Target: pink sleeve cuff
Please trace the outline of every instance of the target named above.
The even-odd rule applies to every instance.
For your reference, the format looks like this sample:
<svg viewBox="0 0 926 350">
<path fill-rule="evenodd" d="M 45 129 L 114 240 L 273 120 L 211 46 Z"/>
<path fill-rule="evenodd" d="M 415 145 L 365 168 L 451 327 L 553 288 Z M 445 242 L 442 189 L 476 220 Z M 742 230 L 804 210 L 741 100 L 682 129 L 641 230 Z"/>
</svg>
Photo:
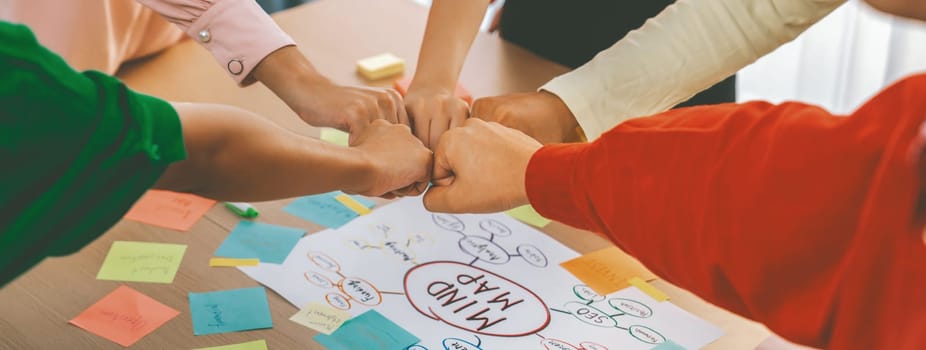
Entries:
<svg viewBox="0 0 926 350">
<path fill-rule="evenodd" d="M 220 66 L 224 70 L 242 86 L 255 82 L 250 74 L 256 65 L 271 53 L 285 46 L 294 45 L 294 41 L 278 27 L 268 14 L 264 12 L 254 0 L 217 0 L 213 1 L 193 0 L 137 0 L 162 15 L 171 22 L 177 24 L 189 36 L 204 46 L 214 57 Z"/>
</svg>

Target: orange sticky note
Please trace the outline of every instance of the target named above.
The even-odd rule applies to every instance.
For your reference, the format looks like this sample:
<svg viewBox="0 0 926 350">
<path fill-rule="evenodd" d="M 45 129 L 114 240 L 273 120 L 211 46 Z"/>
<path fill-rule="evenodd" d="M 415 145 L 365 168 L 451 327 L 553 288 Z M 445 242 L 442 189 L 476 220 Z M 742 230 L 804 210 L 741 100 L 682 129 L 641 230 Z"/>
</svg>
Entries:
<svg viewBox="0 0 926 350">
<path fill-rule="evenodd" d="M 455 96 L 460 98 L 470 105 L 473 103 L 473 98 L 469 91 L 465 87 L 460 84 L 457 84 L 455 90 Z M 406 95 L 407 91 L 413 77 L 405 77 L 394 82 L 394 87 L 403 97 Z"/>
<path fill-rule="evenodd" d="M 87 331 L 112 341 L 126 347 L 130 346 L 171 319 L 177 316 L 179 312 L 135 290 L 123 285 L 101 299 L 69 322 Z"/>
<path fill-rule="evenodd" d="M 125 216 L 126 219 L 175 230 L 186 231 L 197 221 L 214 205 L 216 201 L 189 194 L 158 190 L 149 190 L 142 198 L 138 200 Z"/>
<path fill-rule="evenodd" d="M 612 246 L 564 262 L 559 264 L 579 279 L 600 295 L 606 295 L 629 286 L 629 279 L 635 277 L 648 281 L 657 278 L 636 259 L 620 250 L 619 248 Z"/>
</svg>

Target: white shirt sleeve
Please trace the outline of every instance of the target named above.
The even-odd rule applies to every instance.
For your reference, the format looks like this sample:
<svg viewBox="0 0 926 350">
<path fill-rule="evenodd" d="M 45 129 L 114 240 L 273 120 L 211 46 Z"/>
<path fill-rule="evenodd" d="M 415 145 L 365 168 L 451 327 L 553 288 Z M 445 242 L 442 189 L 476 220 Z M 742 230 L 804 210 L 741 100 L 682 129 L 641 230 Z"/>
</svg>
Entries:
<svg viewBox="0 0 926 350">
<path fill-rule="evenodd" d="M 578 69 L 553 79 L 541 88 L 559 96 L 574 114 L 589 142 L 628 118 L 649 115 L 667 110 L 727 77 L 783 44 L 792 40 L 809 27 L 845 2 L 845 0 L 680 0 L 643 25 Z"/>
</svg>

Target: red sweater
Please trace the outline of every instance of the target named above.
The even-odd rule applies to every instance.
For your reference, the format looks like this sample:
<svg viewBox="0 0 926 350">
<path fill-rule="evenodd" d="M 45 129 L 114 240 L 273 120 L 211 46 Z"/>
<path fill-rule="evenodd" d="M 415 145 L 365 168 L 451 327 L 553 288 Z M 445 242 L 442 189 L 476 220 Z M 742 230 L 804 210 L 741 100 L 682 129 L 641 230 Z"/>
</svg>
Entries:
<svg viewBox="0 0 926 350">
<path fill-rule="evenodd" d="M 687 108 L 622 123 L 593 143 L 545 146 L 532 157 L 526 175 L 528 199 L 543 216 L 603 234 L 664 278 L 720 306 L 764 324 L 783 337 L 799 343 L 831 349 L 926 349 L 926 246 L 922 237 L 923 225 L 914 223 L 921 178 L 919 165 L 910 156 L 922 140 L 918 133 L 926 117 L 926 75 L 917 75 L 888 88 L 849 117 L 834 116 L 817 107 L 795 103 L 776 105 L 760 102 Z"/>
</svg>

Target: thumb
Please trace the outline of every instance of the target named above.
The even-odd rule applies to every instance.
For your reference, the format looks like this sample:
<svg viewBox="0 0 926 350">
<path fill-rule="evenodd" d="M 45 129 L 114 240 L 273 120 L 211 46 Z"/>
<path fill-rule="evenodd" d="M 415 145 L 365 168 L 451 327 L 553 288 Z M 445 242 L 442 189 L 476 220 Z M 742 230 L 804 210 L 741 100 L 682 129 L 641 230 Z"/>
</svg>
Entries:
<svg viewBox="0 0 926 350">
<path fill-rule="evenodd" d="M 427 210 L 433 212 L 456 212 L 453 207 L 455 197 L 454 193 L 457 191 L 457 186 L 452 184 L 448 186 L 443 186 L 434 184 L 428 189 L 423 198 L 424 205 Z"/>
</svg>

